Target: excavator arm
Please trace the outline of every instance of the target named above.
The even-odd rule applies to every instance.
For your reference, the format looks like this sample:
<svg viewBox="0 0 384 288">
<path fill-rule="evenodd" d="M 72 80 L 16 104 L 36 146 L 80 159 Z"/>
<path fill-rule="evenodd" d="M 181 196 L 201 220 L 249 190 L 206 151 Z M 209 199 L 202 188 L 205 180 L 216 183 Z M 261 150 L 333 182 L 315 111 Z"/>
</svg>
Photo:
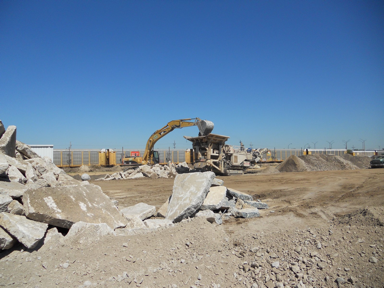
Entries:
<svg viewBox="0 0 384 288">
<path fill-rule="evenodd" d="M 153 157 L 153 149 L 156 142 L 165 136 L 172 131 L 177 128 L 181 128 L 194 126 L 198 126 L 200 133 L 204 135 L 208 134 L 212 131 L 213 127 L 213 123 L 209 121 L 203 120 L 199 118 L 189 118 L 186 119 L 173 120 L 167 123 L 167 125 L 156 131 L 151 135 L 147 142 L 142 162 L 143 164 L 147 164 L 148 162 L 152 162 L 151 160 Z"/>
</svg>

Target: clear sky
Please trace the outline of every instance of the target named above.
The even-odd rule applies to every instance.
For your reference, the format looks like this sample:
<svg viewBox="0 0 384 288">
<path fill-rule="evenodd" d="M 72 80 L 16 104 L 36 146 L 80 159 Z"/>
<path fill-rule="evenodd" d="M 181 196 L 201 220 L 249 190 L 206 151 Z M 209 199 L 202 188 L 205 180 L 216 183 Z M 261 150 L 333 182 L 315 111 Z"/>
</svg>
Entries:
<svg viewBox="0 0 384 288">
<path fill-rule="evenodd" d="M 240 140 L 247 146 L 274 148 L 300 148 L 307 145 L 318 148 L 329 147 L 328 141 L 333 141 L 333 148 L 343 148 L 348 140 L 348 147 L 361 148 L 364 139 L 366 148 L 384 149 L 384 1 L 190 1 L 104 1 L 96 0 L 34 1 L 0 0 L 0 118 L 5 126 L 17 125 L 17 140 L 30 144 L 53 144 L 56 149 L 68 148 L 71 141 L 73 149 L 91 148 L 144 149 L 148 136 L 171 120 L 198 117 L 215 122 L 213 133 L 230 136 L 229 144 L 238 145 Z M 197 136 L 198 128 L 192 127 L 176 130 L 157 142 L 156 149 L 172 147 L 176 142 L 176 150 L 191 147 L 182 135 Z"/>
</svg>

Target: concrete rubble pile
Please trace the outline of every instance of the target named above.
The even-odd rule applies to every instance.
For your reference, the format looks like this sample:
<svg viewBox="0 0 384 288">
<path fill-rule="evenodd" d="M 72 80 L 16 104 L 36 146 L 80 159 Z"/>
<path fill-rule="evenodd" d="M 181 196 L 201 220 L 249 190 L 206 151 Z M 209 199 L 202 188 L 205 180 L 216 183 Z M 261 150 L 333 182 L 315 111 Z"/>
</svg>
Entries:
<svg viewBox="0 0 384 288">
<path fill-rule="evenodd" d="M 118 209 L 110 198 L 104 194 L 99 186 L 90 184 L 86 181 L 78 181 L 69 176 L 61 169 L 54 165 L 48 157 L 40 158 L 28 145 L 16 140 L 16 126 L 9 126 L 6 130 L 0 119 L 0 250 L 10 249 L 18 242 L 28 249 L 34 249 L 50 239 L 59 236 L 56 228 L 47 229 L 49 225 L 60 228 L 69 229 L 77 223 L 86 223 L 90 225 L 96 225 L 98 231 L 106 225 L 110 230 L 127 226 L 128 221 Z"/>
<path fill-rule="evenodd" d="M 173 178 L 179 173 L 188 173 L 190 170 L 187 163 L 183 162 L 176 165 L 173 163 L 169 162 L 168 165 L 162 165 L 156 164 L 152 166 L 147 165 L 143 165 L 136 168 L 135 169 L 131 168 L 124 171 L 106 175 L 103 177 L 95 180 L 101 180 L 108 181 L 112 180 L 133 179 L 137 179 L 147 177 L 155 179 L 158 178 Z"/>
<path fill-rule="evenodd" d="M 144 165 L 135 170 L 127 170 L 124 177 L 175 177 L 172 195 L 157 212 L 155 207 L 142 202 L 130 207 L 117 207 L 117 201 L 109 198 L 99 186 L 91 184 L 87 181 L 77 181 L 68 175 L 48 158 L 41 158 L 27 145 L 16 140 L 16 126 L 10 126 L 5 130 L 0 119 L 0 250 L 11 249 L 16 243 L 20 243 L 27 249 L 39 249 L 49 243 L 69 244 L 74 243 L 91 243 L 106 235 L 124 236 L 152 231 L 156 229 L 169 227 L 193 217 L 203 217 L 212 223 L 220 224 L 230 216 L 247 218 L 260 216 L 258 209 L 267 209 L 268 205 L 253 200 L 251 195 L 223 186 L 224 182 L 216 178 L 213 172 L 178 174 L 175 169 L 182 167 L 186 171 L 184 164 L 178 166 L 170 165 L 164 167 L 157 165 L 151 167 Z M 65 237 L 58 230 L 69 231 Z"/>
</svg>

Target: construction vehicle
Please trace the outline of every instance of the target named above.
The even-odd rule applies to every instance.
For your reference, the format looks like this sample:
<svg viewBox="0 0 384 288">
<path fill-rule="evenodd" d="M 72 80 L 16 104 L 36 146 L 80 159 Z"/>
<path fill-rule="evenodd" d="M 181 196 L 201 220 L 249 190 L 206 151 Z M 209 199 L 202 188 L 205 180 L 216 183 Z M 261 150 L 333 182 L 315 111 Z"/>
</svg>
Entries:
<svg viewBox="0 0 384 288">
<path fill-rule="evenodd" d="M 242 174 L 250 168 L 254 168 L 256 164 L 261 160 L 262 154 L 269 150 L 265 149 L 245 149 L 243 144 L 238 148 L 233 147 L 235 146 L 224 144 L 230 137 L 222 135 L 211 134 L 195 137 L 184 136 L 184 138 L 192 142 L 193 149 L 186 152 L 186 160 L 198 171 L 212 171 L 218 174 L 225 175 Z"/>
<path fill-rule="evenodd" d="M 111 149 L 102 149 L 99 153 L 99 165 L 102 166 L 115 166 L 116 164 L 116 152 Z"/>
<path fill-rule="evenodd" d="M 196 118 L 181 119 L 177 120 L 173 120 L 169 122 L 163 127 L 152 134 L 149 138 L 147 142 L 143 156 L 124 157 L 123 162 L 126 165 L 138 166 L 139 165 L 149 164 L 151 165 L 156 164 L 160 162 L 159 155 L 158 151 L 154 151 L 154 146 L 156 142 L 177 128 L 181 128 L 194 126 L 198 126 L 199 131 L 199 135 L 209 135 L 212 130 L 213 130 L 214 126 L 213 122 L 206 120 L 202 120 L 196 117 Z"/>
</svg>

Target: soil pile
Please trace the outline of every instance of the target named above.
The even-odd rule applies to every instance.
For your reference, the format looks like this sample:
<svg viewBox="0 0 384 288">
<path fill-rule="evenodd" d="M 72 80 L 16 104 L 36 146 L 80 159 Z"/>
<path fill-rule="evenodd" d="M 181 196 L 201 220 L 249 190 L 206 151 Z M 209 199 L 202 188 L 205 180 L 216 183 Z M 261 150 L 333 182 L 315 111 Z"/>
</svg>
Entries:
<svg viewBox="0 0 384 288">
<path fill-rule="evenodd" d="M 344 170 L 349 170 L 362 169 L 369 168 L 370 157 L 363 157 L 347 155 L 340 156 L 321 154 L 316 154 L 314 155 L 306 155 L 298 157 L 294 155 L 291 156 L 277 167 L 276 169 L 281 172 L 291 172 L 314 171 Z"/>
</svg>

